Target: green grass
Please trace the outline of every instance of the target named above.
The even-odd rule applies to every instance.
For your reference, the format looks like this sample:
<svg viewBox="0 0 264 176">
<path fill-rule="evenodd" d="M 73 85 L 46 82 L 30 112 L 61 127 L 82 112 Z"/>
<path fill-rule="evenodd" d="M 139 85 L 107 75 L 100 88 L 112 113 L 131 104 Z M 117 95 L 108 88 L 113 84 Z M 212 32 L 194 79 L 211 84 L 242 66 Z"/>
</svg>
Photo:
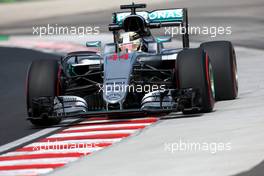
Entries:
<svg viewBox="0 0 264 176">
<path fill-rule="evenodd" d="M 27 1 L 25 0 L 0 0 L 0 3 L 10 3 L 14 2 Z"/>
<path fill-rule="evenodd" d="M 0 3 L 13 2 L 17 1 L 15 0 L 0 0 Z"/>
<path fill-rule="evenodd" d="M 5 35 L 0 35 L 0 41 L 4 41 L 9 39 L 9 36 Z"/>
</svg>

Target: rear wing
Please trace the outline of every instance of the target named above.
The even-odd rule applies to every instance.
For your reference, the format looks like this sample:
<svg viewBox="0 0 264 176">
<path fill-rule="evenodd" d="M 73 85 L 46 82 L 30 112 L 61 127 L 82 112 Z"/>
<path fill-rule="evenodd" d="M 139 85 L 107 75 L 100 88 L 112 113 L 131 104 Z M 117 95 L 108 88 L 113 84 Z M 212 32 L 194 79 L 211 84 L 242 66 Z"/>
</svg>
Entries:
<svg viewBox="0 0 264 176">
<path fill-rule="evenodd" d="M 126 11 L 122 12 L 116 12 L 112 14 L 112 24 L 109 24 L 109 31 L 113 31 L 114 36 L 116 35 L 116 31 L 121 30 L 123 27 L 123 22 L 126 17 L 136 15 L 136 16 L 140 16 L 144 19 L 145 23 L 145 27 L 149 28 L 150 29 L 155 28 L 168 27 L 175 26 L 179 26 L 183 27 L 184 31 L 182 35 L 183 47 L 189 47 L 188 23 L 188 17 L 187 8 L 181 8 L 163 9 L 151 11 L 136 11 L 137 8 L 145 8 L 147 4 L 136 4 L 132 3 L 131 5 L 121 5 L 120 8 L 123 9 L 131 9 L 130 13 Z M 115 36 L 114 39 L 115 41 Z"/>
<path fill-rule="evenodd" d="M 150 11 L 140 11 L 136 12 L 136 15 L 142 16 L 145 20 L 148 26 L 154 28 L 170 26 L 178 26 L 182 24 L 186 21 L 187 11 L 187 9 L 181 8 L 176 8 L 174 9 L 165 9 Z M 121 27 L 124 19 L 128 16 L 131 15 L 131 12 L 117 12 L 112 14 L 114 15 L 112 16 L 113 20 L 113 24 L 115 24 Z"/>
</svg>

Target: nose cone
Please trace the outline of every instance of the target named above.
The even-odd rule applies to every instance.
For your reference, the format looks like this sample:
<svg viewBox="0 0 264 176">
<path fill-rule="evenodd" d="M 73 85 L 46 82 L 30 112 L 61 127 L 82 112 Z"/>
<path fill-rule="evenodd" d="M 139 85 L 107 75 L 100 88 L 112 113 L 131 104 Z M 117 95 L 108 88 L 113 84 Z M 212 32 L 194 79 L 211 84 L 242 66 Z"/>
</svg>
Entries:
<svg viewBox="0 0 264 176">
<path fill-rule="evenodd" d="M 109 54 L 104 57 L 104 72 L 103 97 L 106 103 L 108 104 L 123 103 L 126 97 L 128 91 L 128 87 L 130 82 L 130 77 L 136 57 L 135 53 L 111 53 L 113 54 Z"/>
</svg>

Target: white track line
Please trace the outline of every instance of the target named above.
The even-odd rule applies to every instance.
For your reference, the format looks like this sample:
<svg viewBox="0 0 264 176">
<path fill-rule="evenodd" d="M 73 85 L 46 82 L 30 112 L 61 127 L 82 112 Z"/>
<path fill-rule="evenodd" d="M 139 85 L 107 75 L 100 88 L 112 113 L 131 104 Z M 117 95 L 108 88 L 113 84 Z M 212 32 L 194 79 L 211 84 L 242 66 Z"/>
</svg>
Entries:
<svg viewBox="0 0 264 176">
<path fill-rule="evenodd" d="M 112 134 L 127 133 L 131 134 L 139 130 L 111 130 L 109 131 L 92 131 L 86 132 L 70 133 L 61 133 L 52 135 L 48 137 L 47 138 L 47 139 L 52 138 L 60 138 L 67 137 L 82 136 L 92 135 L 103 134 Z"/>
<path fill-rule="evenodd" d="M 64 141 L 48 142 L 37 142 L 30 144 L 24 147 L 31 147 L 44 146 L 42 145 L 47 146 L 59 145 L 76 144 L 89 144 L 106 143 L 113 143 L 121 141 L 124 138 L 116 138 L 112 139 L 96 139 L 80 140 L 68 140 Z"/>
<path fill-rule="evenodd" d="M 105 147 L 91 147 L 87 148 L 77 148 L 61 149 L 52 149 L 44 150 L 28 151 L 17 151 L 11 152 L 1 155 L 2 156 L 19 156 L 24 155 L 41 154 L 58 153 L 70 153 L 74 152 L 79 153 L 85 153 L 83 154 L 91 153 L 97 151 L 98 151 L 104 148 Z"/>
<path fill-rule="evenodd" d="M 39 138 L 40 137 L 50 133 L 59 129 L 61 127 L 57 127 L 53 128 L 48 128 L 40 131 L 28 136 L 24 137 L 20 139 L 4 145 L 0 147 L 0 152 L 3 152 L 10 149 L 23 144 L 35 139 Z"/>
<path fill-rule="evenodd" d="M 63 158 L 48 158 L 28 159 L 18 160 L 14 160 L 0 161 L 0 166 L 5 166 L 20 165 L 24 165 L 37 164 L 41 163 L 42 164 L 64 164 L 75 161 L 80 157 L 65 157 Z"/>
<path fill-rule="evenodd" d="M 55 169 L 49 168 L 45 168 L 43 169 L 22 169 L 14 170 L 4 171 L 0 171 L 0 175 L 3 176 L 12 176 L 16 175 L 21 176 L 32 176 L 40 174 L 45 174 L 50 172 L 54 170 Z"/>
<path fill-rule="evenodd" d="M 17 140 L 1 146 L 0 148 L 0 152 L 3 152 L 15 147 L 23 144 L 38 138 L 42 136 L 46 135 L 59 129 L 63 127 L 52 127 L 50 128 L 44 129 L 35 133 L 34 133 L 30 135 Z M 67 120 L 63 120 L 62 123 L 69 123 L 67 122 L 71 123 L 77 120 L 78 119 L 65 119 Z"/>
</svg>

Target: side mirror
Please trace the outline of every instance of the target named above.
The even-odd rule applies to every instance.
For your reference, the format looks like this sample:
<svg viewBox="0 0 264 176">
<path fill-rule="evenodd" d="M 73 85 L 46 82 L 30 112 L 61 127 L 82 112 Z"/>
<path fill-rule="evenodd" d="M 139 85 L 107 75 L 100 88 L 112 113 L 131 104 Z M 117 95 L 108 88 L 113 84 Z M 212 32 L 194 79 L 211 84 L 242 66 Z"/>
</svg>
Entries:
<svg viewBox="0 0 264 176">
<path fill-rule="evenodd" d="M 157 44 L 158 43 L 172 42 L 171 41 L 171 37 L 169 36 L 158 36 L 160 37 L 156 37 Z"/>
<path fill-rule="evenodd" d="M 86 41 L 86 46 L 89 47 L 95 47 L 100 48 L 101 46 L 101 41 L 88 41 L 87 43 Z"/>
</svg>

